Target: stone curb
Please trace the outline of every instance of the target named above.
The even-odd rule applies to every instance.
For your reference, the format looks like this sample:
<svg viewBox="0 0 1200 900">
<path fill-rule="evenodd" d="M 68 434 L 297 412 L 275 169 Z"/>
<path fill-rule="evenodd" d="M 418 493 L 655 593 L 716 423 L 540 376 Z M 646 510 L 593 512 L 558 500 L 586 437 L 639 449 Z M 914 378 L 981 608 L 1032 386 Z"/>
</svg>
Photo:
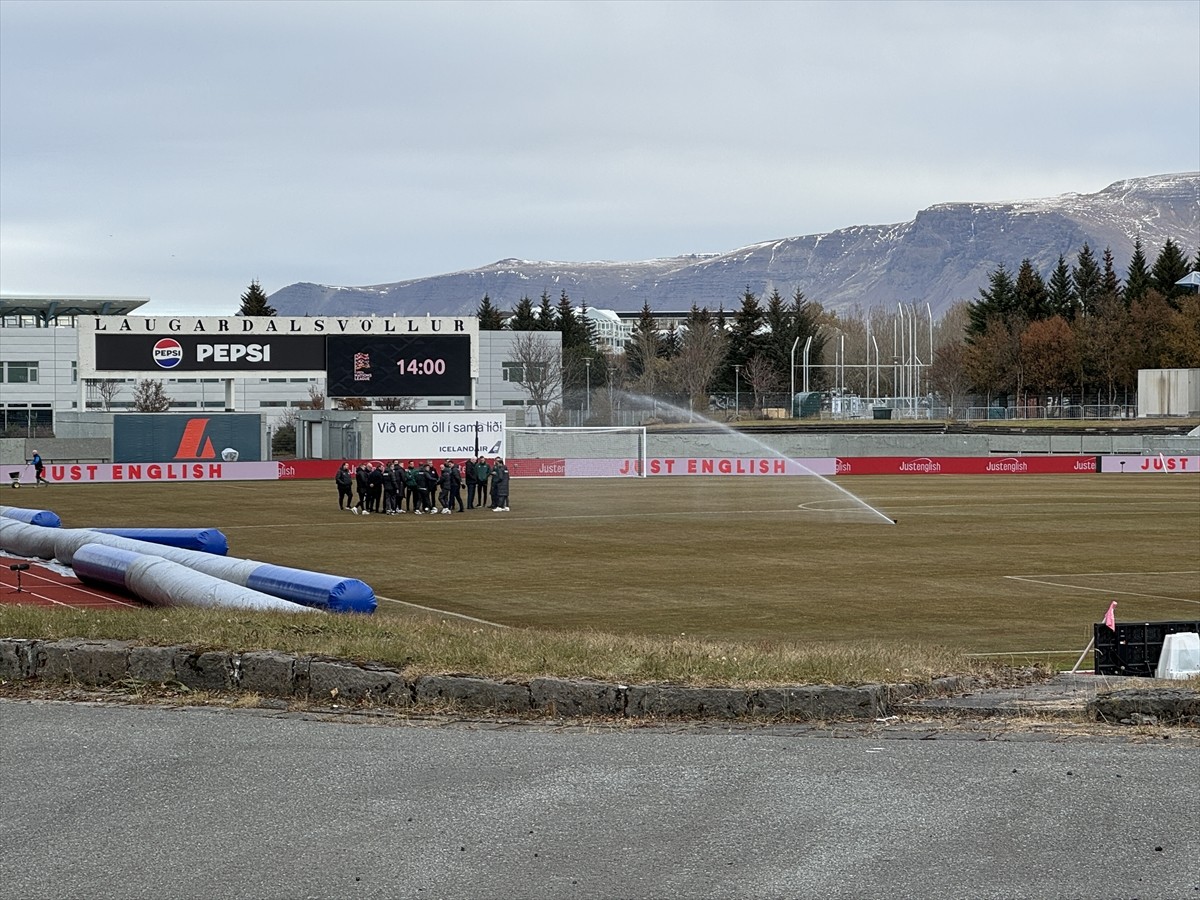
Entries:
<svg viewBox="0 0 1200 900">
<path fill-rule="evenodd" d="M 669 718 L 834 720 L 879 718 L 888 714 L 892 703 L 919 693 L 914 685 L 784 686 L 757 689 L 611 684 L 592 680 L 539 677 L 527 683 L 500 681 L 460 674 L 428 675 L 410 679 L 387 667 L 314 656 L 296 656 L 274 651 L 245 652 L 201 651 L 186 647 L 146 647 L 124 641 L 75 639 L 52 641 L 0 638 L 0 682 L 61 682 L 91 686 L 143 683 L 180 685 L 194 691 L 256 693 L 270 697 L 398 707 L 421 705 L 449 706 L 466 710 L 505 713 L 538 713 L 559 717 Z M 947 679 L 944 688 L 963 686 L 961 679 Z"/>
</svg>

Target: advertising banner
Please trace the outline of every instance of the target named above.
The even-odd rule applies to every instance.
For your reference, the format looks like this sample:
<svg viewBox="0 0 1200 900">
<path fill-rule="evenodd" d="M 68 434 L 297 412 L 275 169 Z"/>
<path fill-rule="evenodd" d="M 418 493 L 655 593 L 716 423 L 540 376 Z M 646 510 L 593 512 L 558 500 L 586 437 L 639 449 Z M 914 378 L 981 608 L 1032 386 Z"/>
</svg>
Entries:
<svg viewBox="0 0 1200 900">
<path fill-rule="evenodd" d="M 948 475 L 1069 474 L 1096 473 L 1096 456 L 1008 456 L 1004 457 L 871 457 L 837 458 L 836 463 L 836 475 Z"/>
<path fill-rule="evenodd" d="M 327 338 L 327 390 L 330 397 L 373 397 L 470 396 L 472 387 L 471 338 L 466 334 L 452 335 L 414 334 L 390 336 L 331 336 Z"/>
<path fill-rule="evenodd" d="M 46 466 L 46 477 L 53 484 L 125 482 L 173 482 L 275 480 L 280 479 L 280 464 L 273 462 L 191 462 L 169 463 L 156 462 L 150 463 L 72 464 L 52 464 Z"/>
<path fill-rule="evenodd" d="M 430 413 L 423 411 L 418 413 L 377 414 L 373 415 L 372 450 L 375 459 L 432 459 L 438 462 L 447 458 L 460 459 L 482 455 L 488 458 L 505 457 L 505 434 L 506 418 L 504 414 L 465 412 Z"/>
<path fill-rule="evenodd" d="M 1200 455 L 1169 455 L 1160 453 L 1155 455 L 1134 456 L 1130 455 L 1101 456 L 1101 472 L 1106 474 L 1113 473 L 1151 473 L 1200 474 Z"/>
<path fill-rule="evenodd" d="M 120 462 L 222 461 L 224 452 L 231 449 L 237 452 L 236 461 L 251 462 L 263 459 L 260 416 L 253 414 L 219 414 L 207 416 L 192 416 L 164 413 L 145 414 L 119 413 L 113 416 L 113 460 Z"/>
<path fill-rule="evenodd" d="M 163 373 L 223 373 L 246 372 L 265 376 L 272 372 L 320 371 L 325 369 L 325 337 L 314 335 L 262 335 L 256 336 L 183 334 L 167 336 L 155 334 L 95 334 L 95 370 L 100 373 L 125 371 Z"/>
</svg>

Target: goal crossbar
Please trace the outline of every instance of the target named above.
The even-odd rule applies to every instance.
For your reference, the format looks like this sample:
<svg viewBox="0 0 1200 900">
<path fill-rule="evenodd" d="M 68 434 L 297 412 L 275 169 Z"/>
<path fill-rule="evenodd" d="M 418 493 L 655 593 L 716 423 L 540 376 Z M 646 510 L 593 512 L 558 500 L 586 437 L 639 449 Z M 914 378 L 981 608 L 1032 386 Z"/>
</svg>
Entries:
<svg viewBox="0 0 1200 900">
<path fill-rule="evenodd" d="M 561 464 L 567 477 L 646 477 L 647 448 L 646 430 L 643 426 L 611 427 L 510 427 L 506 428 L 506 449 L 510 459 Z"/>
</svg>

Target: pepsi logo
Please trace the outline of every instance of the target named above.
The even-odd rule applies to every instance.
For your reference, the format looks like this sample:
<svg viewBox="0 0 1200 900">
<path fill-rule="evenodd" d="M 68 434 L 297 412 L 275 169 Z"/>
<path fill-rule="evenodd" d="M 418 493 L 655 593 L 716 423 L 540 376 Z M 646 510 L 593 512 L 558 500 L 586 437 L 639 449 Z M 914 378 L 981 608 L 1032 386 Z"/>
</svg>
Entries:
<svg viewBox="0 0 1200 900">
<path fill-rule="evenodd" d="M 152 352 L 153 360 L 160 368 L 169 369 L 176 367 L 183 360 L 183 350 L 181 344 L 173 338 L 163 338 L 155 343 Z"/>
</svg>

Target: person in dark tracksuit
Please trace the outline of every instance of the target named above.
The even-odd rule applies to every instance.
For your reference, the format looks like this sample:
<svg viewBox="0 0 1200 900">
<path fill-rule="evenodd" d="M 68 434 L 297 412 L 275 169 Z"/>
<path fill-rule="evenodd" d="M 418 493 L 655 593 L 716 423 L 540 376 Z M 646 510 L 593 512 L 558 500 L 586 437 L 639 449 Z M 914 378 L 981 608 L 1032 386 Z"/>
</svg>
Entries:
<svg viewBox="0 0 1200 900">
<path fill-rule="evenodd" d="M 399 493 L 402 488 L 402 480 L 398 461 L 393 461 L 383 467 L 384 515 L 394 515 L 402 511 L 399 502 Z"/>
<path fill-rule="evenodd" d="M 465 481 L 467 492 L 467 509 L 474 508 L 477 491 L 478 482 L 475 464 L 474 460 L 470 459 L 464 462 L 465 476 Z"/>
<path fill-rule="evenodd" d="M 509 511 L 509 472 L 502 458 L 496 458 L 492 473 L 492 511 Z"/>
<path fill-rule="evenodd" d="M 360 463 L 355 470 L 355 480 L 357 492 L 357 502 L 353 509 L 355 514 L 359 514 L 368 515 L 369 470 L 366 465 Z"/>
<path fill-rule="evenodd" d="M 421 465 L 413 468 L 414 489 L 416 501 L 416 505 L 415 514 L 420 515 L 424 514 L 427 510 L 428 506 L 428 474 L 425 466 Z"/>
<path fill-rule="evenodd" d="M 368 493 L 367 502 L 369 511 L 375 513 L 381 512 L 384 478 L 381 464 L 377 462 L 371 468 L 368 474 Z"/>
<path fill-rule="evenodd" d="M 344 462 L 335 476 L 335 483 L 337 487 L 339 508 L 349 510 L 353 508 L 352 490 L 353 484 L 353 477 L 351 473 L 349 463 Z"/>
<path fill-rule="evenodd" d="M 407 465 L 403 470 L 404 489 L 405 505 L 408 512 L 420 511 L 419 501 L 419 497 L 416 484 L 416 467 L 414 462 L 410 460 Z"/>
<path fill-rule="evenodd" d="M 450 514 L 452 510 L 453 471 L 451 461 L 446 459 L 439 478 L 440 495 L 439 496 L 442 514 Z"/>
<path fill-rule="evenodd" d="M 429 513 L 437 513 L 438 488 L 440 479 L 440 473 L 434 465 L 431 459 L 425 465 L 427 489 L 426 494 L 426 511 Z"/>
<path fill-rule="evenodd" d="M 451 472 L 451 482 L 450 505 L 451 509 L 457 508 L 458 513 L 464 511 L 461 493 L 463 478 L 461 470 L 457 463 L 451 462 L 449 467 Z"/>
<path fill-rule="evenodd" d="M 475 470 L 477 485 L 477 506 L 482 507 L 487 506 L 488 490 L 488 481 L 491 474 L 491 468 L 484 457 L 480 455 L 476 460 L 468 461 L 467 466 Z"/>
</svg>

